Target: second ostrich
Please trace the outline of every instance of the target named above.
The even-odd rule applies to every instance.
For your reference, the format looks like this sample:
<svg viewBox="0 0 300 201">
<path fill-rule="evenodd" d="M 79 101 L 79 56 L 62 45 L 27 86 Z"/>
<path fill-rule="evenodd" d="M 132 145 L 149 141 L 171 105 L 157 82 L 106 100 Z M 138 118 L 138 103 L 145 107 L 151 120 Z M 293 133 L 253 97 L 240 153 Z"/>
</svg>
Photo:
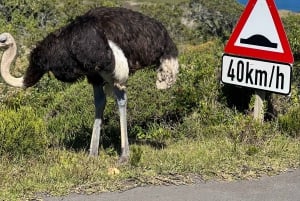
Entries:
<svg viewBox="0 0 300 201">
<path fill-rule="evenodd" d="M 127 103 L 126 90 L 126 82 L 130 73 L 147 66 L 158 66 L 156 85 L 158 89 L 167 89 L 175 82 L 179 67 L 178 60 L 178 52 L 176 46 L 162 24 L 156 20 L 140 13 L 123 8 L 113 8 L 101 7 L 90 10 L 85 14 L 78 17 L 69 24 L 50 34 L 41 41 L 37 45 L 31 52 L 29 59 L 29 66 L 26 71 L 24 76 L 19 78 L 13 77 L 10 73 L 10 66 L 16 55 L 17 49 L 16 44 L 12 36 L 8 33 L 0 34 L 0 47 L 5 48 L 1 62 L 1 74 L 5 82 L 13 86 L 26 88 L 35 85 L 45 73 L 51 71 L 58 80 L 65 82 L 74 82 L 85 76 L 93 87 L 94 92 L 95 116 L 90 146 L 90 155 L 94 156 L 98 154 L 101 127 L 103 122 L 103 114 L 106 102 L 106 97 L 103 88 L 106 84 L 111 88 L 116 99 L 120 115 L 121 143 L 121 151 L 120 162 L 126 162 L 129 158 L 129 147 L 127 131 L 127 126 L 126 107 Z"/>
</svg>

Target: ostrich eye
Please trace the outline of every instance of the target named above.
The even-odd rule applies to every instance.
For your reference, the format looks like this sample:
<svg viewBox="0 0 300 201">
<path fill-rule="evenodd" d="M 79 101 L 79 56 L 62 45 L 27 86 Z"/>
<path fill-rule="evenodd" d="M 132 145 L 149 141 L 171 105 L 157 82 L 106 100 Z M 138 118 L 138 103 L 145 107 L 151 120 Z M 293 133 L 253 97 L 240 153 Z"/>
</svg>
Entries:
<svg viewBox="0 0 300 201">
<path fill-rule="evenodd" d="M 7 37 L 2 35 L 2 37 L 0 34 L 0 43 L 5 43 L 7 41 Z"/>
</svg>

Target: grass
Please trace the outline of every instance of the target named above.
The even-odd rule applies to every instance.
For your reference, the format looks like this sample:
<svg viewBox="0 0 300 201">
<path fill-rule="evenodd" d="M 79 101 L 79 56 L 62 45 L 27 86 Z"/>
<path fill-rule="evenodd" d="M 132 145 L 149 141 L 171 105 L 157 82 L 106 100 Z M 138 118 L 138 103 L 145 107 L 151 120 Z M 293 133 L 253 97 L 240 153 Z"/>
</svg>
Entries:
<svg viewBox="0 0 300 201">
<path fill-rule="evenodd" d="M 247 179 L 256 178 L 266 174 L 275 174 L 287 169 L 300 166 L 299 156 L 300 152 L 299 145 L 299 141 L 278 135 L 259 148 L 243 144 L 238 144 L 227 138 L 216 138 L 201 140 L 191 140 L 185 139 L 177 142 L 173 142 L 163 149 L 156 149 L 147 145 L 134 145 L 131 147 L 132 155 L 130 163 L 126 165 L 119 166 L 116 164 L 117 160 L 117 155 L 113 152 L 102 150 L 100 156 L 95 158 L 87 157 L 87 153 L 83 151 L 76 152 L 68 150 L 48 150 L 45 154 L 35 158 L 12 161 L 5 156 L 1 156 L 0 171 L 1 180 L 0 183 L 0 194 L 1 200 L 17 200 L 34 199 L 38 198 L 36 192 L 54 195 L 62 195 L 71 192 L 80 192 L 88 193 L 124 190 L 137 186 L 150 185 L 173 184 L 186 184 L 195 181 L 199 175 L 203 179 L 231 180 L 238 179 Z M 112 168 L 116 168 L 121 172 L 114 174 L 108 171 Z M 133 161 L 136 156 L 138 159 Z"/>
</svg>

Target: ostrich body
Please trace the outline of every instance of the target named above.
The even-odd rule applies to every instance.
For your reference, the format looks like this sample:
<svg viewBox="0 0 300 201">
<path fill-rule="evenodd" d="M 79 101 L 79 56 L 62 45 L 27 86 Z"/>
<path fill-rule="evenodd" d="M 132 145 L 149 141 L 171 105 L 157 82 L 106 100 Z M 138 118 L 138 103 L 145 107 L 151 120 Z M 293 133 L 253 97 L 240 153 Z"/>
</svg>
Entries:
<svg viewBox="0 0 300 201">
<path fill-rule="evenodd" d="M 126 108 L 127 100 L 125 88 L 126 88 L 126 82 L 130 73 L 147 66 L 158 66 L 156 85 L 158 89 L 164 89 L 168 88 L 175 82 L 178 71 L 178 52 L 176 46 L 171 39 L 163 25 L 154 19 L 137 12 L 122 8 L 110 8 L 103 7 L 90 10 L 85 14 L 78 17 L 69 24 L 50 34 L 38 44 L 31 52 L 29 59 L 29 65 L 23 77 L 17 78 L 13 77 L 9 72 L 10 66 L 16 55 L 17 50 L 15 42 L 12 36 L 8 33 L 4 33 L 0 35 L 0 47 L 7 48 L 3 54 L 1 64 L 1 74 L 3 78 L 9 85 L 26 88 L 35 85 L 45 73 L 51 71 L 58 80 L 65 82 L 74 82 L 85 76 L 93 87 L 94 92 L 95 114 L 95 118 L 90 146 L 90 155 L 94 156 L 98 154 L 100 136 L 100 132 L 103 120 L 103 113 L 106 102 L 106 96 L 103 89 L 103 85 L 108 85 L 112 90 L 117 102 L 120 115 L 121 143 L 121 152 L 120 161 L 123 162 L 127 161 L 129 157 L 129 146 L 127 132 Z"/>
</svg>

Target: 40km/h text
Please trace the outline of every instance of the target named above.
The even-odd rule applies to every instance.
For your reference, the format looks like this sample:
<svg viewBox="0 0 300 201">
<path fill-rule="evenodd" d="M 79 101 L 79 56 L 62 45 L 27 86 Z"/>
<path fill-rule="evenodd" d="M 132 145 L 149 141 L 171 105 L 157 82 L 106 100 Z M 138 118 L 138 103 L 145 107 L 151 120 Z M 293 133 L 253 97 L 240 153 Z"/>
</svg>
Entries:
<svg viewBox="0 0 300 201">
<path fill-rule="evenodd" d="M 229 84 L 258 89 L 269 91 L 277 93 L 285 94 L 285 95 L 290 93 L 291 83 L 291 66 L 288 64 L 284 64 L 246 58 L 242 58 L 224 54 L 222 60 L 222 82 Z"/>
</svg>

